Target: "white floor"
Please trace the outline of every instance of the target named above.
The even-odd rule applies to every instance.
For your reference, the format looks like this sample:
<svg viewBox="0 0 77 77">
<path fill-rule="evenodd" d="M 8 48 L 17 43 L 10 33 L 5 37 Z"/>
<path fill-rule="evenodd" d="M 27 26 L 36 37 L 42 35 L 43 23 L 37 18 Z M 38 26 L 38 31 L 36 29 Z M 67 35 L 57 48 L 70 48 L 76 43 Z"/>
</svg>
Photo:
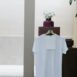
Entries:
<svg viewBox="0 0 77 77">
<path fill-rule="evenodd" d="M 24 71 L 24 66 L 22 65 L 0 65 L 0 77 L 23 77 L 23 72 L 24 74 L 23 69 Z"/>
<path fill-rule="evenodd" d="M 24 77 L 22 76 L 0 76 L 1 77 Z"/>
<path fill-rule="evenodd" d="M 0 77 L 23 77 L 23 67 L 24 69 L 23 65 L 23 61 L 24 55 L 23 57 L 24 49 L 24 47 L 23 49 L 24 45 L 24 41 L 23 37 L 17 36 L 12 37 L 14 36 L 9 37 L 11 36 L 0 36 Z"/>
</svg>

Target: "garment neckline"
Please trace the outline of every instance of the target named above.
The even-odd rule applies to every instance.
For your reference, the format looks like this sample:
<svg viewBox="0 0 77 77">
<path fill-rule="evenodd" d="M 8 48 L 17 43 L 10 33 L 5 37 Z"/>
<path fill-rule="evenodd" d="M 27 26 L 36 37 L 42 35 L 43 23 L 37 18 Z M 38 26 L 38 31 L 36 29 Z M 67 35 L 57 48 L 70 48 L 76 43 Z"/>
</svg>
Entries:
<svg viewBox="0 0 77 77">
<path fill-rule="evenodd" d="M 57 35 L 58 34 L 49 35 L 43 34 L 43 36 L 50 37 Z"/>
</svg>

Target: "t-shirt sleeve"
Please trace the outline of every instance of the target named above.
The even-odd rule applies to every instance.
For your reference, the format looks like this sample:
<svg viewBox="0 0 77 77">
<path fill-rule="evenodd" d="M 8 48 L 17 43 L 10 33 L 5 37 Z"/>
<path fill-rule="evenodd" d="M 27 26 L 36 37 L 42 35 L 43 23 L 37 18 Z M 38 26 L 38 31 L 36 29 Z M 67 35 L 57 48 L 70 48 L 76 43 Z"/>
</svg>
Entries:
<svg viewBox="0 0 77 77">
<path fill-rule="evenodd" d="M 32 52 L 35 53 L 38 51 L 38 39 L 35 39 L 33 45 Z"/>
<path fill-rule="evenodd" d="M 63 39 L 62 51 L 63 54 L 67 54 L 66 53 L 68 49 L 65 39 Z"/>
</svg>

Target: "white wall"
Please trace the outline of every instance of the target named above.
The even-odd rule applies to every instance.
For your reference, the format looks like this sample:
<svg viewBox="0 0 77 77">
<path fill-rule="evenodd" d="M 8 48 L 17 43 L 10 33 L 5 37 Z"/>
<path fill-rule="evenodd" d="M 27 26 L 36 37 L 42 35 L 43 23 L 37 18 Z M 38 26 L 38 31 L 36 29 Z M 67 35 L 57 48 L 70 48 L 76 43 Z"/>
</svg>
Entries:
<svg viewBox="0 0 77 77">
<path fill-rule="evenodd" d="M 61 35 L 66 37 L 71 38 L 72 36 L 73 28 L 72 30 L 74 23 L 74 19 L 75 13 L 76 7 L 75 9 L 76 4 L 74 2 L 71 7 L 69 4 L 69 0 L 36 0 L 35 3 L 35 36 L 37 36 L 38 30 L 37 31 L 38 27 L 39 26 L 43 26 L 43 22 L 45 19 L 44 18 L 44 14 L 43 16 L 44 11 L 50 11 L 50 12 L 54 11 L 56 15 L 53 17 L 54 25 L 55 26 L 60 26 L 61 30 Z"/>
<path fill-rule="evenodd" d="M 24 54 L 23 56 L 24 50 L 23 50 L 24 48 L 24 36 L 23 38 L 24 34 L 24 0 L 0 0 L 0 65 L 21 65 L 23 64 L 23 60 Z"/>
<path fill-rule="evenodd" d="M 24 27 L 24 0 L 0 0 L 0 36 L 22 36 L 24 31 L 23 29 Z"/>
<path fill-rule="evenodd" d="M 24 61 L 23 63 L 24 53 L 24 42 L 22 37 L 10 37 L 6 36 L 8 37 L 4 36 L 6 37 L 0 37 L 0 65 L 23 65 Z"/>
<path fill-rule="evenodd" d="M 77 16 L 74 20 L 75 24 L 74 23 L 73 34 L 74 46 L 75 47 L 77 48 Z M 77 0 L 76 1 L 76 14 L 77 12 Z"/>
</svg>

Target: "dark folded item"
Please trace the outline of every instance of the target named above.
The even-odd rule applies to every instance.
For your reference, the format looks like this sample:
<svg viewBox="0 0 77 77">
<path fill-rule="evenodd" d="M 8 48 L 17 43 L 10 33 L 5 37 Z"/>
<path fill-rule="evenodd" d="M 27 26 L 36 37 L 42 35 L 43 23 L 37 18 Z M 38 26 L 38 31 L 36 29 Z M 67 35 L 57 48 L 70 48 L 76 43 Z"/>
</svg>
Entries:
<svg viewBox="0 0 77 77">
<path fill-rule="evenodd" d="M 44 21 L 43 23 L 43 27 L 54 27 L 54 22 L 52 21 Z"/>
</svg>

